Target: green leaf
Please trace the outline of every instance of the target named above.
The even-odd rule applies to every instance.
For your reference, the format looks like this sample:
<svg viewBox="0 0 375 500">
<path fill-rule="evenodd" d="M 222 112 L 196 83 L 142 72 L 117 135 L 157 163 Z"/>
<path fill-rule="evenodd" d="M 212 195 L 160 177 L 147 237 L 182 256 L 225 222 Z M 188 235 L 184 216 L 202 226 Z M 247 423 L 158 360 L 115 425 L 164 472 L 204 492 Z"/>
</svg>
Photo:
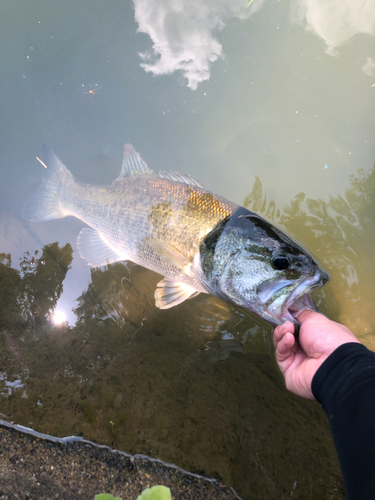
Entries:
<svg viewBox="0 0 375 500">
<path fill-rule="evenodd" d="M 170 489 L 164 486 L 159 485 L 157 486 L 153 486 L 150 490 L 149 488 L 145 490 L 138 496 L 137 500 L 172 500 Z"/>
<path fill-rule="evenodd" d="M 117 497 L 115 497 L 111 494 L 97 494 L 99 495 L 95 495 L 95 500 L 121 500 L 121 498 Z"/>
</svg>

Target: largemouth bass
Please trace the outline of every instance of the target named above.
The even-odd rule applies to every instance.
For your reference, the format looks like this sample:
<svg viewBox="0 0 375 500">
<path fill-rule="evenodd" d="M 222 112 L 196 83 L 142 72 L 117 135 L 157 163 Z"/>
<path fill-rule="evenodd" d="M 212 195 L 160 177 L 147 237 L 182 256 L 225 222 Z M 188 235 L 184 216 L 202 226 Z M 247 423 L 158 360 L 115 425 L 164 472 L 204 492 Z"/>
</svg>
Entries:
<svg viewBox="0 0 375 500">
<path fill-rule="evenodd" d="M 77 242 L 79 254 L 92 266 L 101 266 L 121 260 L 129 260 L 161 274 L 164 278 L 158 283 L 155 293 L 155 304 L 161 309 L 170 308 L 200 293 L 208 293 L 249 310 L 276 326 L 287 320 L 296 322 L 288 309 L 297 299 L 314 308 L 309 292 L 322 286 L 328 279 L 328 275 L 306 250 L 281 231 L 256 214 L 207 190 L 192 177 L 174 172 L 153 172 L 130 144 L 124 147 L 124 156 L 120 176 L 109 186 L 88 185 L 78 181 L 49 148 L 43 147 L 44 172 L 41 186 L 25 205 L 23 211 L 24 217 L 31 221 L 43 221 L 71 216 L 77 217 L 89 226 L 80 231 Z"/>
</svg>

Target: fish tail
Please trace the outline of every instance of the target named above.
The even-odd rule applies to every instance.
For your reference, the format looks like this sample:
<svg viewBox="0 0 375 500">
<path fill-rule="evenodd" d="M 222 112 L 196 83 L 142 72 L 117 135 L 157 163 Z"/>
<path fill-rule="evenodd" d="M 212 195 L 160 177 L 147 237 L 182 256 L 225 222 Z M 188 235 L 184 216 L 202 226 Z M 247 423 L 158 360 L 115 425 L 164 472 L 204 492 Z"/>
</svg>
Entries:
<svg viewBox="0 0 375 500">
<path fill-rule="evenodd" d="M 25 204 L 23 208 L 23 217 L 31 221 L 43 221 L 61 218 L 69 215 L 62 202 L 62 193 L 69 189 L 69 184 L 75 183 L 74 177 L 61 161 L 48 147 L 43 144 L 43 163 L 46 168 L 43 173 L 42 184 L 38 190 Z"/>
</svg>

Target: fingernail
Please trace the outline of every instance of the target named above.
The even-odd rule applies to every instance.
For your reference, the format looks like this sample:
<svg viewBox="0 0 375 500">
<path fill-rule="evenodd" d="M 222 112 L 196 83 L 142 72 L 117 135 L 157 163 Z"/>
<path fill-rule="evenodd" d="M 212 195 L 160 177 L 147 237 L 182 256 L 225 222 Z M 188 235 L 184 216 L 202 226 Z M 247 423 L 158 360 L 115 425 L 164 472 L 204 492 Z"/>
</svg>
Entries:
<svg viewBox="0 0 375 500">
<path fill-rule="evenodd" d="M 286 323 L 284 323 L 280 325 L 279 324 L 280 334 L 284 334 L 286 326 L 285 327 Z"/>
</svg>

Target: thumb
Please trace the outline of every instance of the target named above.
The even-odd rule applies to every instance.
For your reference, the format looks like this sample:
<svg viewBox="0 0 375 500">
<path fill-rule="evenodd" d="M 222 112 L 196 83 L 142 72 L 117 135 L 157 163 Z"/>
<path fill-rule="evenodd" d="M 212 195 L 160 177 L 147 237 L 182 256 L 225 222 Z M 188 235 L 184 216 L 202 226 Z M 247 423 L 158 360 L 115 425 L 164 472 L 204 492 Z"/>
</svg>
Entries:
<svg viewBox="0 0 375 500">
<path fill-rule="evenodd" d="M 289 307 L 289 310 L 292 314 L 301 324 L 309 319 L 314 319 L 314 317 L 321 316 L 322 314 L 312 309 L 307 306 L 301 301 L 297 301 Z"/>
<path fill-rule="evenodd" d="M 323 316 L 322 315 L 322 314 L 313 310 L 309 308 L 305 307 L 305 308 L 301 310 L 294 315 L 294 316 L 301 324 L 310 319 L 312 319 Z"/>
</svg>

